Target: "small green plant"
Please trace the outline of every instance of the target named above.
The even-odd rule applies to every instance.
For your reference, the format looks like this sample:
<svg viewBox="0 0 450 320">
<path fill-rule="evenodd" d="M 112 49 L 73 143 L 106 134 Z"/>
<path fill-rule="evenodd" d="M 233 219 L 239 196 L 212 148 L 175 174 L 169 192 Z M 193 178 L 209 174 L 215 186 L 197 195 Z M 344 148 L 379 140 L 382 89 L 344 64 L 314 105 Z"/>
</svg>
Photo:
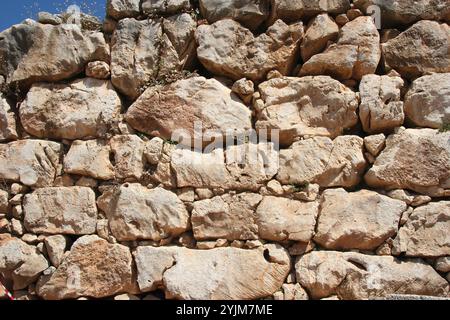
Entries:
<svg viewBox="0 0 450 320">
<path fill-rule="evenodd" d="M 450 123 L 444 123 L 439 130 L 439 132 L 446 132 L 450 131 Z"/>
<path fill-rule="evenodd" d="M 164 139 L 164 143 L 167 144 L 171 145 L 175 145 L 175 146 L 179 144 L 177 141 L 175 141 L 168 139 Z"/>
</svg>

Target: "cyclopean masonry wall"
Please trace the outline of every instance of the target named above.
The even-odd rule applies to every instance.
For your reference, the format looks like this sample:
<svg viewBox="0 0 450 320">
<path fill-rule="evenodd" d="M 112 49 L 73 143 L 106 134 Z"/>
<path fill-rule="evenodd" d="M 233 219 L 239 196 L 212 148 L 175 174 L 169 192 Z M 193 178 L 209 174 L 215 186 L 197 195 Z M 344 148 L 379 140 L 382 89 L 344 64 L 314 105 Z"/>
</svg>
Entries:
<svg viewBox="0 0 450 320">
<path fill-rule="evenodd" d="M 84 14 L 73 21 L 65 15 L 39 14 L 39 21 L 27 20 L 0 33 L 0 272 L 17 299 L 275 299 L 279 300 L 391 298 L 398 295 L 450 298 L 450 8 L 447 0 L 423 1 L 403 0 L 387 7 L 378 1 L 214 0 L 185 1 L 108 0 L 104 23 Z M 369 16 L 378 4 L 382 16 Z"/>
</svg>

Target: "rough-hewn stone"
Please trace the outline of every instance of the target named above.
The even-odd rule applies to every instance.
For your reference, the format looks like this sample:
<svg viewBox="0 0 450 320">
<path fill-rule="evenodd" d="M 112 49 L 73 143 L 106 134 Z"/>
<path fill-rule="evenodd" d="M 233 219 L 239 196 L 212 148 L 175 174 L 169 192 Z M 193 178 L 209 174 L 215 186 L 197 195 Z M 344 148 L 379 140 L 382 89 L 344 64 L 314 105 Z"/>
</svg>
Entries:
<svg viewBox="0 0 450 320">
<path fill-rule="evenodd" d="M 308 61 L 311 57 L 324 51 L 329 41 L 334 41 L 338 39 L 339 29 L 338 25 L 334 21 L 328 14 L 320 14 L 311 21 L 307 27 L 304 38 L 301 44 L 301 55 L 304 62 Z"/>
<path fill-rule="evenodd" d="M 14 113 L 13 113 L 10 105 L 4 96 L 0 93 L 0 142 L 11 140 L 16 140 L 18 137 L 16 125 L 16 121 Z"/>
<path fill-rule="evenodd" d="M 272 294 L 280 288 L 290 269 L 290 259 L 284 248 L 274 245 L 269 245 L 256 250 L 246 250 L 234 248 L 218 248 L 210 250 L 192 250 L 184 248 L 169 247 L 167 248 L 139 247 L 134 254 L 138 272 L 138 283 L 142 292 L 150 291 L 160 288 L 164 289 L 167 298 L 171 298 L 191 300 L 202 300 L 206 299 L 221 300 L 233 300 L 262 298 Z"/>
</svg>

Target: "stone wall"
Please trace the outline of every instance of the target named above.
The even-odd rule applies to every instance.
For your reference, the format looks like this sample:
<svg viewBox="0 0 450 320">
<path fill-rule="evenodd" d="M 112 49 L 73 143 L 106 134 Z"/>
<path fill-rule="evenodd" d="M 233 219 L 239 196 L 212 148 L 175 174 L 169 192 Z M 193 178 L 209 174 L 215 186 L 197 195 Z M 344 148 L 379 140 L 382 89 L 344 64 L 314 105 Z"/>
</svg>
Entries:
<svg viewBox="0 0 450 320">
<path fill-rule="evenodd" d="M 448 0 L 383 2 L 371 0 L 308 1 L 292 0 L 107 0 L 105 22 L 83 14 L 74 24 L 69 15 L 39 14 L 39 23 L 29 19 L 0 33 L 0 272 L 4 283 L 17 299 L 266 299 L 289 300 L 322 299 L 376 299 L 407 295 L 449 297 L 450 267 L 450 9 Z M 214 131 L 215 138 L 233 142 L 208 150 L 210 139 L 196 130 L 198 122 L 203 134 Z"/>
</svg>

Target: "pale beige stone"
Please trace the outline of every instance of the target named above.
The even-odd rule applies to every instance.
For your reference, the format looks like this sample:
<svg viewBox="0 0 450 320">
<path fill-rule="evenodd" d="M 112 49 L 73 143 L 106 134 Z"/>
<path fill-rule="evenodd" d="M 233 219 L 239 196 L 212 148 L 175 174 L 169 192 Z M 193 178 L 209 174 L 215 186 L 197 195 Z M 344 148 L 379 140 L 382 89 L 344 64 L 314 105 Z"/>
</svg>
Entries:
<svg viewBox="0 0 450 320">
<path fill-rule="evenodd" d="M 371 17 L 359 17 L 345 25 L 340 31 L 338 40 L 336 44 L 331 46 L 323 53 L 317 54 L 307 61 L 302 67 L 300 73 L 301 76 L 310 75 L 329 75 L 339 80 L 346 80 L 350 79 L 359 80 L 365 75 L 375 73 L 381 57 L 380 36 L 376 27 Z"/>
<path fill-rule="evenodd" d="M 394 243 L 394 253 L 399 254 L 403 253 L 407 256 L 416 257 L 437 257 L 450 255 L 450 235 L 448 231 L 450 230 L 450 201 L 439 201 L 430 203 L 424 206 L 414 209 L 413 213 L 408 217 L 408 221 L 399 231 Z"/>
<path fill-rule="evenodd" d="M 11 106 L 3 95 L 4 94 L 0 94 L 0 142 L 11 140 L 16 140 L 18 137 L 16 126 L 15 116 L 11 109 Z"/>
<path fill-rule="evenodd" d="M 279 130 L 279 136 L 280 144 L 288 146 L 299 137 L 307 135 L 313 135 L 328 136 L 332 138 L 342 134 L 344 130 L 356 125 L 358 119 L 356 112 L 358 105 L 358 99 L 354 92 L 337 81 L 327 76 L 319 76 L 315 77 L 304 77 L 300 78 L 286 77 L 273 79 L 259 85 L 259 90 L 261 94 L 262 106 L 262 111 L 257 115 L 256 129 L 260 130 L 267 129 L 268 131 Z"/>
<path fill-rule="evenodd" d="M 49 258 L 53 266 L 58 267 L 61 263 L 63 259 L 64 255 L 66 249 L 68 244 L 68 240 L 65 236 L 61 235 L 53 235 L 55 236 L 50 236 L 46 237 L 44 241 Z"/>
<path fill-rule="evenodd" d="M 73 142 L 69 151 L 64 158 L 64 171 L 67 173 L 91 177 L 102 180 L 109 180 L 115 178 L 114 168 L 110 161 L 111 147 L 106 141 L 100 140 L 94 140 L 82 141 L 78 140 Z"/>
<path fill-rule="evenodd" d="M 111 150 L 114 154 L 114 163 L 115 177 L 118 179 L 124 179 L 139 180 L 144 173 L 145 167 L 145 161 L 144 154 L 145 142 L 136 135 L 115 135 L 110 141 Z"/>
<path fill-rule="evenodd" d="M 189 225 L 189 215 L 182 201 L 172 192 L 161 188 L 149 189 L 139 184 L 127 184 L 122 185 L 114 190 L 104 193 L 98 200 L 98 205 L 100 209 L 104 211 L 109 221 L 109 226 L 114 237 L 120 241 L 126 241 L 144 239 L 154 240 L 158 241 L 163 239 L 180 235 L 188 229 Z"/>
<path fill-rule="evenodd" d="M 0 189 L 0 213 L 4 214 L 8 213 L 8 212 L 9 202 L 8 204 L 9 195 L 7 191 L 5 190 Z"/>
<path fill-rule="evenodd" d="M 46 300 L 51 300 L 72 299 L 80 297 L 85 297 L 102 298 L 114 295 L 123 292 L 131 292 L 133 285 L 132 267 L 133 261 L 129 248 L 119 244 L 110 244 L 106 241 L 94 235 L 79 238 L 73 245 L 69 253 L 57 270 L 46 279 L 41 279 L 36 288 L 37 294 L 42 298 Z"/>
<path fill-rule="evenodd" d="M 207 70 L 218 76 L 224 76 L 236 81 L 242 78 L 246 78 L 256 82 L 264 79 L 269 71 L 277 70 L 285 76 L 293 69 L 300 42 L 303 36 L 303 27 L 302 23 L 287 25 L 282 21 L 278 20 L 268 28 L 266 32 L 256 37 L 250 31 L 231 19 L 225 19 L 210 25 L 202 25 L 197 28 L 195 35 L 198 45 L 197 54 L 200 61 Z"/>
<path fill-rule="evenodd" d="M 257 222 L 259 233 L 259 237 L 266 240 L 275 241 L 282 241 L 289 240 L 303 242 L 308 242 L 314 234 L 314 230 L 319 206 L 318 202 L 303 202 L 280 197 L 266 196 L 259 205 L 256 211 Z"/>
<path fill-rule="evenodd" d="M 137 17 L 140 13 L 140 0 L 108 0 L 106 4 L 106 10 L 107 16 L 111 17 L 117 20 L 124 19 L 122 18 Z"/>
<path fill-rule="evenodd" d="M 375 135 L 371 135 L 364 138 L 364 145 L 366 149 L 372 156 L 377 157 L 384 148 L 385 148 L 386 144 L 386 136 L 383 134 L 379 134 Z"/>
<path fill-rule="evenodd" d="M 165 78 L 169 78 L 172 74 L 182 70 L 184 66 L 190 62 L 195 54 L 194 35 L 196 23 L 190 15 L 187 13 L 162 19 L 137 20 L 133 18 L 127 18 L 119 21 L 113 36 L 111 48 L 111 70 L 112 82 L 117 89 L 123 94 L 134 100 L 140 96 L 149 84 L 163 82 Z"/>
<path fill-rule="evenodd" d="M 301 185 L 307 183 L 314 183 L 318 184 L 322 187 L 336 187 L 338 186 L 349 187 L 358 185 L 366 166 L 366 161 L 363 154 L 363 139 L 356 136 L 340 136 L 333 141 L 325 137 L 316 137 L 299 141 L 293 144 L 290 149 L 280 150 L 280 168 L 277 176 L 277 180 L 284 184 L 293 184 Z"/>
<path fill-rule="evenodd" d="M 110 68 L 108 63 L 101 61 L 96 61 L 88 63 L 88 64 L 85 72 L 87 77 L 90 77 L 102 80 L 103 79 L 108 79 L 110 76 Z"/>
<path fill-rule="evenodd" d="M 61 165 L 60 163 L 63 151 L 62 145 L 55 142 L 39 140 L 23 140 L 6 144 L 0 144 L 0 178 L 9 181 L 19 182 L 27 186 L 35 188 L 52 186 L 57 176 L 61 175 Z"/>
<path fill-rule="evenodd" d="M 434 197 L 447 196 L 450 188 L 450 145 L 448 142 L 450 138 L 450 132 L 446 132 L 440 133 L 436 130 L 428 129 L 407 129 L 388 137 L 386 141 L 386 147 L 377 158 L 373 166 L 365 176 L 365 180 L 368 185 L 372 187 L 381 188 L 389 190 L 396 189 L 408 189 Z"/>
<path fill-rule="evenodd" d="M 408 119 L 418 126 L 439 129 L 446 125 L 450 124 L 450 73 L 437 74 L 424 76 L 414 81 L 405 97 L 405 113 Z"/>
<path fill-rule="evenodd" d="M 201 126 L 201 133 L 206 133 L 207 130 L 215 130 L 216 135 L 233 135 L 241 133 L 251 128 L 251 112 L 229 88 L 215 79 L 207 79 L 203 77 L 188 78 L 165 86 L 159 86 L 148 88 L 140 98 L 128 109 L 125 119 L 136 130 L 165 139 L 183 143 L 189 146 L 196 142 L 202 144 L 208 142 L 211 138 L 195 135 L 195 126 Z"/>
<path fill-rule="evenodd" d="M 317 15 L 314 19 L 310 21 L 308 26 L 303 40 L 301 44 L 301 55 L 304 62 L 308 61 L 311 57 L 324 51 L 326 48 L 329 41 L 336 41 L 338 37 L 339 31 L 339 27 L 329 15 L 324 13 Z"/>
<path fill-rule="evenodd" d="M 95 194 L 90 188 L 80 187 L 57 187 L 53 188 L 45 188 L 39 189 L 25 196 L 23 203 L 25 217 L 24 222 L 27 230 L 34 233 L 83 235 L 95 233 L 96 229 L 97 213 L 97 208 L 95 202 Z"/>
<path fill-rule="evenodd" d="M 386 63 L 389 67 L 394 69 L 402 75 L 402 77 L 409 79 L 414 79 L 430 73 L 437 73 L 450 72 L 450 56 L 448 53 L 450 49 L 450 26 L 447 24 L 440 24 L 434 21 L 428 21 L 424 20 L 418 22 L 395 38 L 390 40 L 382 45 L 383 55 Z"/>
<path fill-rule="evenodd" d="M 344 300 L 356 300 L 387 296 L 394 293 L 399 294 L 412 294 L 445 297 L 449 294 L 449 284 L 431 266 L 420 260 L 402 261 L 390 256 L 374 256 L 351 252 L 321 251 L 316 251 L 299 257 L 295 266 L 297 280 L 308 292 L 313 299 L 318 299 L 335 295 Z"/>
<path fill-rule="evenodd" d="M 168 247 L 153 248 L 149 247 L 138 247 L 134 255 L 138 272 L 138 283 L 141 291 L 146 292 L 161 288 L 165 291 L 167 298 L 193 300 L 227 300 L 256 299 L 265 297 L 272 294 L 280 288 L 290 269 L 290 262 L 289 255 L 281 246 L 269 245 L 253 250 L 246 250 L 234 248 L 218 248 L 210 250 L 192 250 L 184 248 Z M 212 267 L 215 272 L 210 272 Z"/>
<path fill-rule="evenodd" d="M 25 100 L 20 106 L 19 112 L 22 125 L 28 133 L 40 138 L 65 139 L 71 140 L 93 138 L 104 136 L 110 130 L 121 111 L 121 101 L 110 82 L 91 78 L 85 78 L 66 84 L 38 83 L 32 86 Z"/>
<path fill-rule="evenodd" d="M 324 12 L 328 13 L 332 15 L 337 15 L 341 13 L 345 13 L 350 7 L 350 0 L 335 0 L 331 1 L 315 0 L 273 0 L 271 10 L 272 14 L 271 21 L 275 19 L 281 19 L 285 21 L 296 21 L 300 19 L 313 17 Z"/>
<path fill-rule="evenodd" d="M 168 15 L 180 12 L 189 10 L 191 7 L 189 0 L 142 0 L 141 3 L 143 13 L 147 15 L 159 15 L 163 14 Z"/>
<path fill-rule="evenodd" d="M 401 100 L 401 91 L 405 82 L 400 77 L 396 77 L 372 75 L 365 75 L 362 79 L 359 88 L 361 99 L 361 103 L 359 107 L 359 114 L 364 131 L 372 134 L 392 131 L 393 129 L 402 125 L 405 117 L 403 109 L 403 103 Z"/>
</svg>

